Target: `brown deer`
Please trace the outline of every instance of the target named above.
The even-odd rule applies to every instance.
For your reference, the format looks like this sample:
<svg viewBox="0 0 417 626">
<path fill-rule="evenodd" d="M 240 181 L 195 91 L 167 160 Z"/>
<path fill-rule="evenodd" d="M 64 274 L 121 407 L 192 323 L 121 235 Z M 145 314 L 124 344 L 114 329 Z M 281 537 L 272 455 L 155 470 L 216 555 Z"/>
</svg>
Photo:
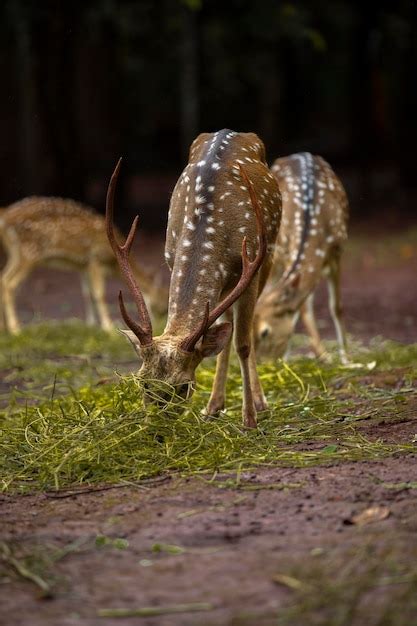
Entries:
<svg viewBox="0 0 417 626">
<path fill-rule="evenodd" d="M 119 271 L 107 239 L 104 218 L 80 204 L 68 199 L 49 197 L 29 197 L 13 204 L 0 213 L 0 239 L 6 252 L 7 260 L 1 278 L 1 294 L 0 301 L 6 329 L 15 334 L 21 330 L 15 307 L 15 296 L 17 288 L 36 266 L 48 266 L 79 271 L 81 275 L 81 286 L 86 305 L 87 323 L 91 324 L 95 323 L 95 308 L 102 328 L 109 331 L 113 326 L 105 300 L 105 280 L 107 275 Z M 151 305 L 159 312 L 167 300 L 161 289 L 155 286 L 148 273 L 134 265 L 134 271 L 149 296 Z"/>
<path fill-rule="evenodd" d="M 239 360 L 243 382 L 243 422 L 246 427 L 255 427 L 257 410 L 265 410 L 266 402 L 257 373 L 255 352 L 252 348 L 253 316 L 256 300 L 264 285 L 271 267 L 273 246 L 280 221 L 281 199 L 277 182 L 266 166 L 264 146 L 257 136 L 251 133 L 237 133 L 226 129 L 215 133 L 199 135 L 191 146 L 189 160 L 173 191 L 169 211 L 165 255 L 172 272 L 170 288 L 167 325 L 161 336 L 153 337 L 151 322 L 140 288 L 134 278 L 128 259 L 137 225 L 136 217 L 124 246 L 118 245 L 113 232 L 113 199 L 120 163 L 116 167 L 109 186 L 107 201 L 107 233 L 122 273 L 134 299 L 138 313 L 138 322 L 127 313 L 121 293 L 119 298 L 122 315 L 130 331 L 125 331 L 143 362 L 138 375 L 145 385 L 145 402 L 147 380 L 152 379 L 169 383 L 183 399 L 192 394 L 196 368 L 204 357 L 219 355 L 213 387 L 206 411 L 208 415 L 214 415 L 224 408 L 226 382 L 232 331 L 232 318 L 234 325 L 234 341 Z M 224 313 L 229 321 L 214 325 Z"/>
<path fill-rule="evenodd" d="M 327 277 L 329 294 L 329 308 L 336 331 L 341 362 L 347 363 L 345 334 L 343 322 L 340 295 L 340 259 L 342 246 L 347 236 L 348 200 L 342 184 L 329 165 L 323 158 L 307 153 L 300 153 L 277 159 L 271 168 L 281 188 L 283 209 L 281 227 L 278 237 L 271 277 L 257 304 L 255 318 L 255 335 L 258 354 L 281 357 L 285 352 L 300 313 L 311 340 L 312 348 L 317 356 L 328 358 L 317 328 L 313 307 L 314 291 L 323 275 Z"/>
</svg>

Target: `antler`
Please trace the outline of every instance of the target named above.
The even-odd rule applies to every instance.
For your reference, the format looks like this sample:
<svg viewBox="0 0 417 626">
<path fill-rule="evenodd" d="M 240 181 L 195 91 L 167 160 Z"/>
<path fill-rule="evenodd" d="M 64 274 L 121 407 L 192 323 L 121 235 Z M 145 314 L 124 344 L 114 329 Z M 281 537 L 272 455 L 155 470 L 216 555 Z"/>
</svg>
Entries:
<svg viewBox="0 0 417 626">
<path fill-rule="evenodd" d="M 122 159 L 120 158 L 112 175 L 107 192 L 106 205 L 106 228 L 107 236 L 116 258 L 122 275 L 131 292 L 139 314 L 139 322 L 134 321 L 128 314 L 124 304 L 122 293 L 119 293 L 119 303 L 122 316 L 128 327 L 132 330 L 139 340 L 142 345 L 148 345 L 153 342 L 152 335 L 152 326 L 148 311 L 142 294 L 139 287 L 136 282 L 132 269 L 129 262 L 129 255 L 138 225 L 138 216 L 136 216 L 133 222 L 128 235 L 124 244 L 120 245 L 117 240 L 114 232 L 113 219 L 114 208 L 113 207 L 115 190 L 120 169 Z"/>
<path fill-rule="evenodd" d="M 267 251 L 267 240 L 265 227 L 262 212 L 257 199 L 255 191 L 244 168 L 239 164 L 240 172 L 247 186 L 256 218 L 259 241 L 259 247 L 255 259 L 251 262 L 248 257 L 246 235 L 242 242 L 242 271 L 240 279 L 232 291 L 209 313 L 209 302 L 207 302 L 204 316 L 202 321 L 195 331 L 190 334 L 181 344 L 181 348 L 190 353 L 194 348 L 197 342 L 205 333 L 208 329 L 242 294 L 249 285 L 263 262 Z"/>
</svg>

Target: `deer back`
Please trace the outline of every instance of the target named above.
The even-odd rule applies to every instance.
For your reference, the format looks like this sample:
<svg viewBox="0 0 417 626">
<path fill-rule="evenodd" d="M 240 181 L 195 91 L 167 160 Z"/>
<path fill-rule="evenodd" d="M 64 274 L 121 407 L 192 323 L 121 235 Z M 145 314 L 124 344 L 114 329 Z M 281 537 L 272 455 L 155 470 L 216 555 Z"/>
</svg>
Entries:
<svg viewBox="0 0 417 626">
<path fill-rule="evenodd" d="M 263 143 L 254 133 L 238 133 L 225 129 L 216 133 L 199 135 L 191 146 L 189 160 L 174 189 L 169 210 L 165 256 L 172 273 L 169 302 L 167 333 L 187 334 L 188 329 L 202 319 L 207 302 L 211 310 L 235 285 L 241 273 L 242 263 L 242 239 L 246 237 L 249 256 L 254 255 L 258 245 L 256 218 L 248 191 L 239 169 L 239 164 L 244 167 L 252 184 L 262 211 L 268 242 L 268 253 L 260 270 L 260 289 L 265 282 L 272 262 L 271 252 L 280 222 L 281 210 L 281 199 L 278 184 L 267 168 Z"/>
<path fill-rule="evenodd" d="M 11 252 L 10 248 L 18 246 L 22 261 L 30 264 L 47 262 L 52 259 L 60 259 L 76 266 L 85 266 L 93 255 L 104 263 L 115 264 L 111 250 L 106 237 L 103 218 L 82 205 L 72 200 L 52 197 L 29 197 L 10 205 L 4 212 L 2 216 L 2 234 L 6 249 Z"/>
</svg>

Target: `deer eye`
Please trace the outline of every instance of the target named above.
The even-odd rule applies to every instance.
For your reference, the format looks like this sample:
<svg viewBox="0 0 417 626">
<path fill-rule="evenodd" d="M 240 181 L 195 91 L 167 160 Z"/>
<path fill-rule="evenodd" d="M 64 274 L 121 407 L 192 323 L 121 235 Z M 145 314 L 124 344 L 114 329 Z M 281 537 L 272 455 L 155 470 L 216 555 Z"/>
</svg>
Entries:
<svg viewBox="0 0 417 626">
<path fill-rule="evenodd" d="M 177 394 L 181 396 L 182 397 L 187 398 L 190 386 L 189 387 L 189 383 L 182 383 L 184 384 L 180 384 L 177 388 Z"/>
</svg>

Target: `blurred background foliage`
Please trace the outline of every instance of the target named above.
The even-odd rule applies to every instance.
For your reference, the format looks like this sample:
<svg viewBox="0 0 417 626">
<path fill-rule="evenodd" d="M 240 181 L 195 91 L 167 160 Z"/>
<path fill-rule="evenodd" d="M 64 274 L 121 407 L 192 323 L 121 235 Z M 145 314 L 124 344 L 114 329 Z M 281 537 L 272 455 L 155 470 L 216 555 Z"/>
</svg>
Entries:
<svg viewBox="0 0 417 626">
<path fill-rule="evenodd" d="M 224 128 L 257 132 L 266 143 L 268 159 L 305 149 L 324 155 L 340 172 L 351 196 L 353 213 L 364 214 L 382 203 L 399 214 L 410 210 L 416 197 L 415 148 L 417 141 L 417 1 L 409 0 L 371 2 L 334 0 L 83 0 L 3 0 L 0 5 L 0 66 L 3 96 L 0 100 L 1 170 L 0 205 L 5 205 L 29 194 L 54 194 L 82 199 L 102 211 L 108 178 L 119 154 L 125 157 L 120 197 L 126 225 L 134 212 L 141 211 L 144 226 L 151 230 L 164 227 L 170 192 L 187 158 L 188 145 L 199 132 Z"/>
</svg>

